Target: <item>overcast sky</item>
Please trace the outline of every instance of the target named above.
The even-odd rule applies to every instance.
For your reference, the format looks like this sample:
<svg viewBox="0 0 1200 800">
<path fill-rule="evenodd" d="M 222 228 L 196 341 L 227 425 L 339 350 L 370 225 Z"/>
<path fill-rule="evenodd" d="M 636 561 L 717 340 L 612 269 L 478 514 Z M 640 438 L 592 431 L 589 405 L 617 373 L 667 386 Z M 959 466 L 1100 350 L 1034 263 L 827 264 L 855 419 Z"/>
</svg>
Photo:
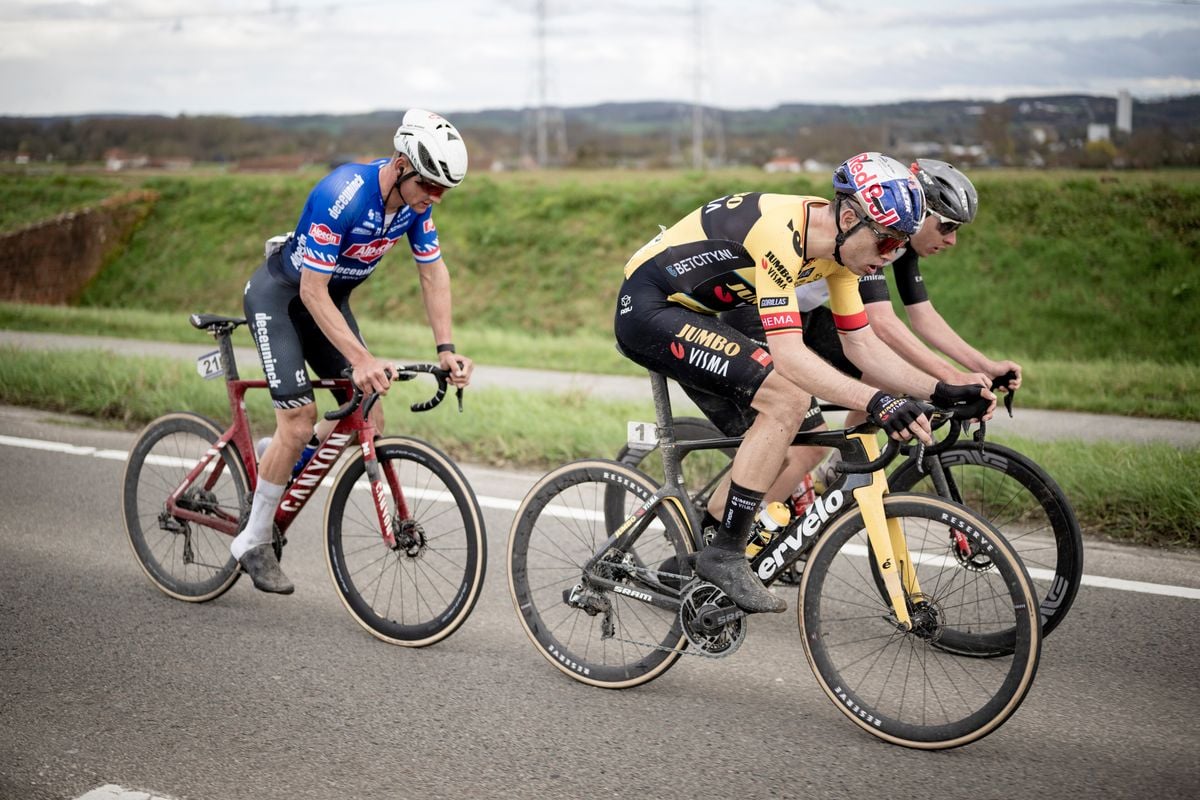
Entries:
<svg viewBox="0 0 1200 800">
<path fill-rule="evenodd" d="M 551 105 L 574 106 L 608 101 L 695 100 L 725 108 L 765 108 L 792 102 L 860 104 L 910 99 L 996 99 L 1019 94 L 1082 93 L 1113 95 L 1126 88 L 1138 99 L 1200 92 L 1200 4 L 1197 0 L 1116 2 L 1067 0 L 892 0 L 542 0 L 545 10 L 546 99 Z M 227 114 L 345 113 L 421 106 L 443 111 L 530 107 L 539 103 L 537 0 L 76 0 L 72 2 L 0 1 L 0 115 L 43 115 L 92 112 Z"/>
</svg>

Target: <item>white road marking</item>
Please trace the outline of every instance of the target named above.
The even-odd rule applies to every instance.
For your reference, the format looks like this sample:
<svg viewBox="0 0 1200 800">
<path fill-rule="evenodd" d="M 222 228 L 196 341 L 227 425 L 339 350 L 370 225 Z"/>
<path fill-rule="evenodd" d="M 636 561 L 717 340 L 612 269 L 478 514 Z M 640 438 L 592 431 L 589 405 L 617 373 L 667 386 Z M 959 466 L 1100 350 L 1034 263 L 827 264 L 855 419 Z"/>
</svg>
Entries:
<svg viewBox="0 0 1200 800">
<path fill-rule="evenodd" d="M 128 789 L 114 784 L 107 784 L 89 791 L 76 800 L 168 800 L 166 798 L 151 794 L 145 791 Z"/>
<path fill-rule="evenodd" d="M 1200 589 L 1188 587 L 1112 578 L 1085 574 L 1081 580 L 1081 585 L 1115 590 L 1200 600 Z M 119 461 L 127 461 L 127 453 L 123 451 L 107 450 L 65 443 L 0 435 L 0 446 L 4 446 Z M 481 507 L 497 510 L 516 511 L 521 503 L 517 500 L 483 495 L 478 495 L 477 499 Z M 551 508 L 547 510 L 551 515 L 579 519 L 601 520 L 602 514 L 595 512 Z M 1031 577 L 1047 581 L 1053 577 L 1053 572 L 1042 568 L 1028 568 Z M 326 478 L 323 484 L 328 485 L 330 479 Z M 865 546 L 861 555 L 867 555 Z"/>
</svg>

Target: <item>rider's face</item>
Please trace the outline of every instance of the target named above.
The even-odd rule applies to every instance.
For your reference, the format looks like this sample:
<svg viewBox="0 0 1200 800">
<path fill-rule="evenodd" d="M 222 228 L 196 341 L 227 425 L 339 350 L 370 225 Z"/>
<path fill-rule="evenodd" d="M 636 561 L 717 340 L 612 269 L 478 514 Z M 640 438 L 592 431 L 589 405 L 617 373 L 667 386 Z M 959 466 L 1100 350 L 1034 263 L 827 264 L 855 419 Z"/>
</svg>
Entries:
<svg viewBox="0 0 1200 800">
<path fill-rule="evenodd" d="M 903 240 L 893 238 L 887 235 L 887 231 L 864 219 L 848 204 L 842 211 L 840 219 L 843 231 L 849 231 L 858 226 L 847 238 L 843 244 L 840 253 L 843 264 L 854 274 L 858 276 L 873 274 L 895 259 L 904 243 Z"/>
<path fill-rule="evenodd" d="M 400 193 L 402 201 L 416 212 L 421 213 L 434 204 L 439 204 L 446 189 L 441 185 L 427 181 L 417 175 L 404 181 L 400 185 Z M 407 161 L 400 159 L 398 175 L 403 175 L 411 171 Z"/>
<path fill-rule="evenodd" d="M 932 255 L 954 246 L 957 240 L 957 228 L 946 230 L 954 226 L 945 223 L 934 215 L 928 215 L 924 221 L 921 228 L 911 239 L 912 246 L 918 256 L 924 257 Z"/>
</svg>

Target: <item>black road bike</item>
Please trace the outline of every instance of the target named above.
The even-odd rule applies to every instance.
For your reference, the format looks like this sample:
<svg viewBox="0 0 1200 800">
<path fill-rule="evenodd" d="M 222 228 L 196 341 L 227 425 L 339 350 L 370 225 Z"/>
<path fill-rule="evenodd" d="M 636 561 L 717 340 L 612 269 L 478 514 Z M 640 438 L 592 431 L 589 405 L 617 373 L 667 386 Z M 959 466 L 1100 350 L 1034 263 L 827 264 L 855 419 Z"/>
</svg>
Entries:
<svg viewBox="0 0 1200 800">
<path fill-rule="evenodd" d="M 751 566 L 769 587 L 803 556 L 796 608 L 806 656 L 820 686 L 840 711 L 860 728 L 891 743 L 925 750 L 961 746 L 993 732 L 1016 711 L 1032 684 L 1040 655 L 1041 633 L 1036 592 L 1018 556 L 995 527 L 976 512 L 943 498 L 917 494 L 889 494 L 883 468 L 900 450 L 893 441 L 880 456 L 873 426 L 797 435 L 796 444 L 839 448 L 845 472 L 802 517 L 794 520 L 751 559 Z M 687 490 L 680 463 L 685 452 L 737 447 L 740 439 L 720 438 L 683 442 L 676 439 L 664 377 L 651 374 L 665 478 L 663 485 L 628 464 L 600 459 L 578 461 L 553 470 L 535 484 L 516 512 L 508 542 L 509 589 L 528 638 L 548 662 L 576 681 L 613 689 L 637 686 L 661 676 L 684 655 L 721 659 L 735 653 L 747 634 L 750 619 L 715 586 L 693 575 L 694 554 L 700 542 L 700 515 Z M 971 655 L 995 649 L 1005 652 L 987 659 Z M 622 513 L 614 519 L 613 497 L 619 498 Z"/>
<path fill-rule="evenodd" d="M 1030 458 L 1013 449 L 984 439 L 980 428 L 974 441 L 958 441 L 956 430 L 947 443 L 935 449 L 906 446 L 900 451 L 908 456 L 888 474 L 888 486 L 892 491 L 934 494 L 971 508 L 1000 530 L 1025 565 L 1035 585 L 1043 621 L 1042 634 L 1047 635 L 1063 621 L 1073 603 L 1082 578 L 1084 557 L 1081 529 L 1068 497 L 1050 475 Z M 736 448 L 689 450 L 684 461 L 688 468 L 690 496 L 701 514 L 729 469 Z M 707 419 L 681 416 L 672 422 L 679 443 L 720 438 L 722 433 Z M 621 463 L 655 473 L 662 467 L 649 457 L 659 448 L 626 444 L 616 456 Z M 800 563 L 781 578 L 786 581 L 798 582 Z M 613 496 L 610 514 L 620 515 L 619 497 Z M 843 411 L 837 406 L 821 404 L 824 411 Z M 1004 397 L 1011 416 L 1012 393 Z"/>
</svg>

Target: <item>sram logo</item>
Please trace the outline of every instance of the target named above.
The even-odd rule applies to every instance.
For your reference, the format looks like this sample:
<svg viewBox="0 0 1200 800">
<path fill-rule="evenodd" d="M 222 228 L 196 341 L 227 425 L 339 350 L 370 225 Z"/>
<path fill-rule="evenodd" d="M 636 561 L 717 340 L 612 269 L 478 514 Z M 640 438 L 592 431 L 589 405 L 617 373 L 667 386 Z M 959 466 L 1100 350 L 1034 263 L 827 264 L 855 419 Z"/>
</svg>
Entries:
<svg viewBox="0 0 1200 800">
<path fill-rule="evenodd" d="M 844 505 L 846 497 L 841 490 L 834 490 L 817 498 L 809 508 L 802 522 L 793 525 L 791 534 L 779 540 L 777 544 L 768 545 L 768 549 L 757 569 L 758 576 L 765 581 L 774 575 L 784 564 L 789 554 L 800 551 L 808 539 Z"/>
<path fill-rule="evenodd" d="M 648 602 L 652 601 L 653 597 L 647 593 L 632 589 L 622 585 L 616 585 L 612 588 L 616 593 L 628 596 L 640 600 Z"/>
</svg>

